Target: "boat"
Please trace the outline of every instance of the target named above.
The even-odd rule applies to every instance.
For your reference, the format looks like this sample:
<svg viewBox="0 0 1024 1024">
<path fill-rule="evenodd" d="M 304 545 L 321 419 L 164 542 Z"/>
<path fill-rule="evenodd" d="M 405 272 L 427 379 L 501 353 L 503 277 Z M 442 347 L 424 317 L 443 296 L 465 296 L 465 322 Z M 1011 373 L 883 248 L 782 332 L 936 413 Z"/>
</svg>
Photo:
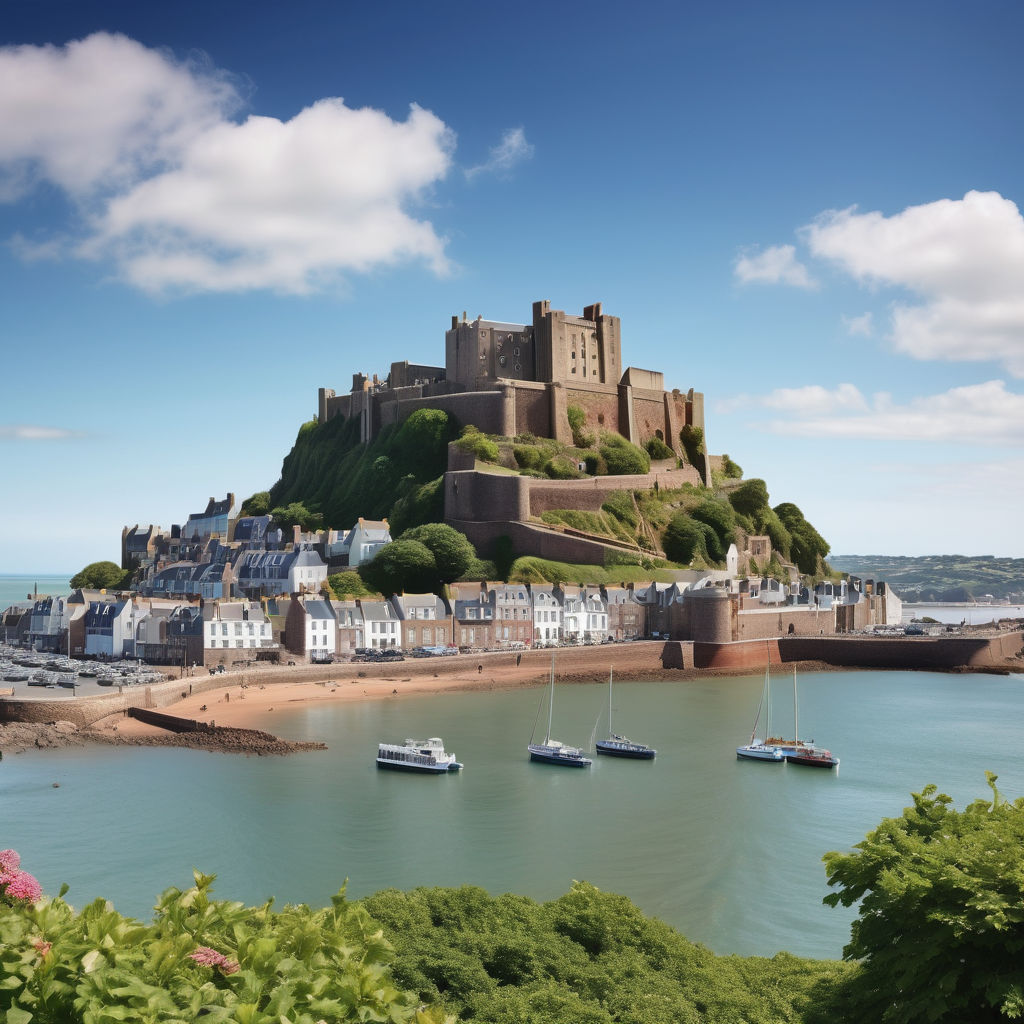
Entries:
<svg viewBox="0 0 1024 1024">
<path fill-rule="evenodd" d="M 454 754 L 445 752 L 442 739 L 435 736 L 426 740 L 406 739 L 403 744 L 380 743 L 376 760 L 377 767 L 382 768 L 433 774 L 442 774 L 463 769 L 463 764 L 457 761 Z"/>
<path fill-rule="evenodd" d="M 78 670 L 78 676 L 85 678 L 95 677 L 99 674 L 96 668 L 89 667 L 85 667 Z"/>
<path fill-rule="evenodd" d="M 110 675 L 101 675 L 96 678 L 97 685 L 108 687 L 112 686 L 116 681 L 114 676 Z"/>
<path fill-rule="evenodd" d="M 736 749 L 737 759 L 752 760 L 775 763 L 785 763 L 784 753 L 779 748 L 756 737 L 762 710 L 766 712 L 766 736 L 770 735 L 770 681 L 769 670 L 767 666 L 762 694 L 749 743 Z"/>
<path fill-rule="evenodd" d="M 608 698 L 608 726 L 609 734 L 608 738 L 597 741 L 594 745 L 597 754 L 630 759 L 653 759 L 656 755 L 656 749 L 641 743 L 636 743 L 623 736 L 612 731 L 612 698 L 613 670 L 610 666 L 609 675 Z"/>
<path fill-rule="evenodd" d="M 788 762 L 805 766 L 829 768 L 837 768 L 841 761 L 827 749 L 815 745 L 813 740 L 807 741 L 799 740 L 798 721 L 798 705 L 796 669 L 794 665 L 793 674 L 794 721 L 794 739 L 771 738 L 768 742 L 775 745 L 782 751 L 784 759 Z"/>
<path fill-rule="evenodd" d="M 566 745 L 551 738 L 551 729 L 553 714 L 554 676 L 554 656 L 552 656 L 550 680 L 548 725 L 544 743 L 534 744 L 532 735 L 528 749 L 531 761 L 542 763 L 582 768 L 591 766 L 592 760 L 586 757 L 580 748 Z"/>
<path fill-rule="evenodd" d="M 69 676 L 63 675 L 57 678 L 57 683 L 59 687 L 75 690 L 77 683 L 75 676 Z"/>
</svg>

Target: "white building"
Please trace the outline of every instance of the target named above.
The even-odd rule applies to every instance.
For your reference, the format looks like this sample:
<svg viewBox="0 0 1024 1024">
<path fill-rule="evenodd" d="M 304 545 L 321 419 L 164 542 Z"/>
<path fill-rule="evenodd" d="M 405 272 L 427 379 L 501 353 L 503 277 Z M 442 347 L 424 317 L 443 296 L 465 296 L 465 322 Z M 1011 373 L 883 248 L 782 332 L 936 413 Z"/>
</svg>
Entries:
<svg viewBox="0 0 1024 1024">
<path fill-rule="evenodd" d="M 534 640 L 535 644 L 557 641 L 563 638 L 562 603 L 559 595 L 552 587 L 545 586 L 541 587 L 532 587 L 533 603 Z"/>
<path fill-rule="evenodd" d="M 356 524 L 346 536 L 345 541 L 348 551 L 348 565 L 354 568 L 373 558 L 381 548 L 392 542 L 387 519 L 379 521 L 366 520 L 360 517 Z"/>
<path fill-rule="evenodd" d="M 223 660 L 225 652 L 229 650 L 250 651 L 257 648 L 274 646 L 271 623 L 258 602 L 242 601 L 208 603 L 204 607 L 203 643 L 206 660 Z"/>
<path fill-rule="evenodd" d="M 599 642 L 608 637 L 608 610 L 600 595 L 583 592 L 576 596 L 566 597 L 563 609 L 563 632 L 566 640 L 574 640 L 579 643 L 588 641 Z"/>
<path fill-rule="evenodd" d="M 364 635 L 367 647 L 379 649 L 400 647 L 401 635 L 400 621 L 392 604 L 387 601 L 360 601 L 364 624 Z"/>
</svg>

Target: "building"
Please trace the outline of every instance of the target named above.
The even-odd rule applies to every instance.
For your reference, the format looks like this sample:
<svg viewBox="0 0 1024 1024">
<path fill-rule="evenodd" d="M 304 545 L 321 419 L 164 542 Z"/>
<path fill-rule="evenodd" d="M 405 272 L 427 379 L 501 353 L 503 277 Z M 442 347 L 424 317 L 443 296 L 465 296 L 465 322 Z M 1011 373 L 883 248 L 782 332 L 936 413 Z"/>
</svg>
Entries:
<svg viewBox="0 0 1024 1024">
<path fill-rule="evenodd" d="M 611 430 L 640 445 L 656 437 L 681 455 L 680 431 L 685 427 L 704 431 L 704 398 L 698 391 L 666 391 L 662 372 L 623 366 L 620 318 L 604 313 L 600 302 L 585 307 L 580 316 L 553 309 L 547 300 L 534 302 L 530 324 L 454 316 L 445 337 L 445 367 L 393 362 L 386 378 L 354 373 L 350 393 L 341 395 L 326 387 L 318 390 L 318 420 L 323 423 L 337 416 L 358 419 L 362 441 L 372 440 L 386 424 L 401 422 L 418 408 L 440 408 L 488 433 L 510 436 L 526 432 L 571 443 L 572 433 L 567 414 L 569 406 L 580 408 L 585 431 Z M 706 455 L 698 468 L 703 479 L 710 478 Z"/>
</svg>

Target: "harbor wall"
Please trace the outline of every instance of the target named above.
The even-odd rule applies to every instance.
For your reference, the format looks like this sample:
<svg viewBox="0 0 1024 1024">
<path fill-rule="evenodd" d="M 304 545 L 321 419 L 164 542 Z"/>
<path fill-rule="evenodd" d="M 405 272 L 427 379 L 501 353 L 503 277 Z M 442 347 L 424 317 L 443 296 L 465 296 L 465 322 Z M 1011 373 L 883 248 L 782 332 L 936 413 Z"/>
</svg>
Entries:
<svg viewBox="0 0 1024 1024">
<path fill-rule="evenodd" d="M 1024 673 L 1024 632 L 1017 630 L 994 635 L 975 637 L 915 637 L 893 638 L 823 636 L 788 636 L 724 643 L 644 641 L 621 644 L 559 648 L 555 654 L 556 678 L 597 681 L 606 678 L 610 666 L 624 679 L 662 678 L 665 671 L 709 670 L 736 673 L 763 671 L 766 661 L 772 665 L 810 661 L 851 668 L 944 670 L 1013 669 Z M 210 676 L 194 676 L 146 686 L 124 686 L 121 692 L 59 699 L 0 697 L 0 722 L 71 722 L 83 729 L 112 714 L 141 709 L 155 712 L 176 703 L 183 695 L 225 690 L 243 683 L 249 686 L 291 682 L 330 682 L 366 678 L 403 679 L 477 670 L 484 681 L 490 668 L 518 666 L 526 683 L 543 679 L 550 670 L 553 651 L 528 649 L 438 658 L 410 659 L 399 662 L 345 663 L 288 667 L 269 665 Z"/>
</svg>

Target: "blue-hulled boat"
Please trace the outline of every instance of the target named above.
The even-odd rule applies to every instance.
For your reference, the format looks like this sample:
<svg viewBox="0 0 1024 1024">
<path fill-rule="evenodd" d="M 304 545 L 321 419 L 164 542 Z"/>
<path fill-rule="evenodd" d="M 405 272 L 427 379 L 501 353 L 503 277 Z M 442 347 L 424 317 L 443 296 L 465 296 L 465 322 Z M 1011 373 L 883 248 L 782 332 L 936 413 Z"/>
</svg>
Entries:
<svg viewBox="0 0 1024 1024">
<path fill-rule="evenodd" d="M 551 731 L 553 711 L 554 677 L 554 654 L 551 667 L 549 698 L 549 714 L 547 732 L 543 743 L 537 744 L 530 742 L 528 749 L 531 761 L 548 764 L 572 767 L 590 767 L 593 761 L 585 755 L 580 748 L 566 745 L 551 738 Z"/>
</svg>

